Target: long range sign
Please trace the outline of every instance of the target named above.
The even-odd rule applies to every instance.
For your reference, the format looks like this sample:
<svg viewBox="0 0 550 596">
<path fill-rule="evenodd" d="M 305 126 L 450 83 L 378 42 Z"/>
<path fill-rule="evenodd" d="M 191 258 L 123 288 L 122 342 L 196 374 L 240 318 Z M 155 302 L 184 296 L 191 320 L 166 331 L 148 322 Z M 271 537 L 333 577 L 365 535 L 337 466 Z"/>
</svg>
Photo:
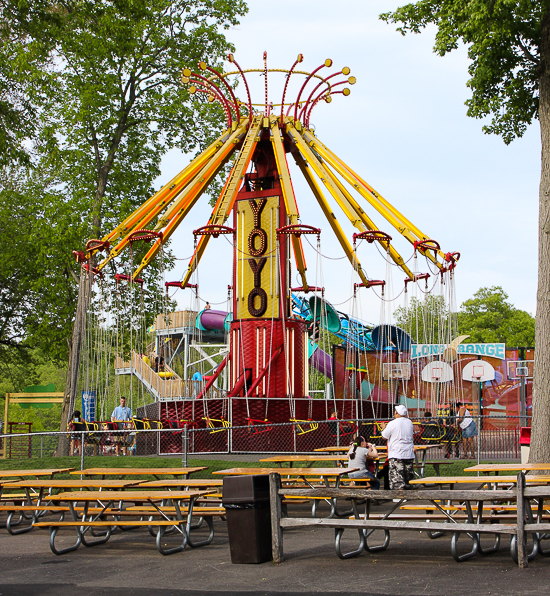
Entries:
<svg viewBox="0 0 550 596">
<path fill-rule="evenodd" d="M 504 343 L 491 343 L 469 344 L 460 343 L 457 351 L 459 355 L 467 355 L 486 356 L 501 359 L 505 359 L 505 353 L 506 347 Z M 430 356 L 442 355 L 449 344 L 413 344 L 411 347 L 411 358 L 416 358 Z"/>
</svg>

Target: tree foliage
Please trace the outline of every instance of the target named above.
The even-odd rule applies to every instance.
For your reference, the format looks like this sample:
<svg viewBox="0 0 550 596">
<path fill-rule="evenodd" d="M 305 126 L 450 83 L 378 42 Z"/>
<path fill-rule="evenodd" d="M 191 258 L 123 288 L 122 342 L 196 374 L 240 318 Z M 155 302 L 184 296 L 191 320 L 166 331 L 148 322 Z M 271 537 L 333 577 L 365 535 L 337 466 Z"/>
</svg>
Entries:
<svg viewBox="0 0 550 596">
<path fill-rule="evenodd" d="M 414 343 L 446 343 L 452 339 L 453 331 L 457 331 L 455 318 L 446 305 L 443 297 L 428 294 L 422 300 L 412 297 L 408 307 L 399 307 L 395 312 L 396 323 L 410 335 Z"/>
<path fill-rule="evenodd" d="M 490 288 L 482 288 L 475 293 L 473 297 L 462 304 L 459 316 L 459 327 L 460 333 L 470 335 L 468 343 L 497 342 L 502 342 L 511 347 L 534 347 L 535 331 L 535 319 L 527 312 L 517 309 L 507 301 L 508 296 L 500 286 L 495 286 Z"/>
<path fill-rule="evenodd" d="M 399 23 L 401 33 L 413 32 L 418 33 L 431 24 L 437 27 L 434 51 L 443 56 L 463 43 L 467 46 L 470 59 L 468 84 L 473 94 L 467 102 L 469 115 L 477 118 L 492 117 L 491 124 L 484 126 L 484 132 L 499 134 L 507 144 L 525 132 L 527 126 L 535 117 L 540 121 L 541 141 L 541 177 L 539 191 L 537 317 L 535 331 L 536 345 L 533 383 L 533 427 L 530 462 L 550 461 L 550 444 L 547 439 L 547 432 L 550 421 L 550 319 L 550 68 L 550 0 L 419 0 L 380 17 L 388 22 Z M 522 326 L 524 322 L 519 315 L 514 325 Z"/>
<path fill-rule="evenodd" d="M 468 47 L 468 55 L 471 60 L 468 70 L 470 78 L 467 84 L 473 93 L 467 101 L 468 115 L 477 118 L 493 117 L 491 123 L 483 127 L 485 132 L 501 135 L 507 144 L 517 137 L 522 136 L 528 124 L 538 116 L 539 98 L 539 79 L 541 71 L 541 25 L 544 14 L 548 7 L 546 1 L 536 0 L 421 0 L 399 8 L 395 11 L 380 16 L 386 22 L 399 24 L 398 30 L 404 35 L 409 32 L 419 33 L 430 25 L 436 25 L 434 52 L 442 56 L 464 44 Z"/>
<path fill-rule="evenodd" d="M 7 162 L 0 184 L 0 216 L 4 235 L 0 240 L 3 258 L 0 262 L 0 341 L 16 347 L 42 345 L 52 357 L 65 358 L 75 306 L 79 273 L 70 251 L 81 248 L 89 237 L 102 237 L 153 193 L 162 155 L 175 146 L 188 153 L 202 149 L 218 134 L 224 120 L 198 100 L 191 101 L 179 78 L 182 69 L 203 59 L 214 65 L 232 48 L 223 34 L 247 11 L 243 0 L 126 0 L 2 0 L 0 6 L 0 165 Z M 147 308 L 157 301 L 160 287 L 156 281 L 171 256 L 164 252 L 146 272 Z M 136 246 L 126 261 L 138 262 L 148 247 Z"/>
</svg>

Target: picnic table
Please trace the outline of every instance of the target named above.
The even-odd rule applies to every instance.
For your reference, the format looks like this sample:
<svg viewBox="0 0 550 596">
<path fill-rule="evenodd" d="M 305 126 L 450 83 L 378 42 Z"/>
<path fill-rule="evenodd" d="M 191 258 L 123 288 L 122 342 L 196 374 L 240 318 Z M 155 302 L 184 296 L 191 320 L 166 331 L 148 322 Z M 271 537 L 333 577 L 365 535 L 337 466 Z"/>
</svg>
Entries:
<svg viewBox="0 0 550 596">
<path fill-rule="evenodd" d="M 337 466 L 340 462 L 347 462 L 349 456 L 333 455 L 332 454 L 326 455 L 279 455 L 261 459 L 258 461 L 263 462 L 272 462 L 277 463 L 282 468 L 284 463 L 288 463 L 291 468 L 294 462 L 309 462 L 311 467 L 312 463 L 332 461 L 336 462 Z"/>
<path fill-rule="evenodd" d="M 219 487 L 223 487 L 223 480 L 213 479 L 156 479 L 158 480 L 143 481 L 139 481 L 138 487 L 152 488 L 155 487 L 159 488 L 164 487 L 168 488 L 171 487 L 186 487 L 201 488 L 205 487 L 210 488 Z"/>
<path fill-rule="evenodd" d="M 51 496 L 51 502 L 65 503 L 73 521 L 37 522 L 36 527 L 50 527 L 50 549 L 57 555 L 63 554 L 76 550 L 81 544 L 92 546 L 106 543 L 117 527 L 158 527 L 156 538 L 157 548 L 161 554 L 166 555 L 182 551 L 188 544 L 193 547 L 205 546 L 212 541 L 214 533 L 211 517 L 206 516 L 210 530 L 210 534 L 205 540 L 193 541 L 190 535 L 192 524 L 193 509 L 197 499 L 214 492 L 210 490 L 169 491 L 145 490 L 111 491 L 82 491 L 66 492 Z M 55 540 L 60 528 L 74 527 L 78 536 L 75 544 L 61 549 L 56 547 Z M 167 528 L 172 527 L 182 535 L 182 544 L 175 547 L 165 548 L 162 542 Z M 143 510 L 133 508 L 129 511 L 136 516 L 148 516 L 147 520 L 119 521 L 120 513 L 124 511 L 127 504 L 135 505 L 137 503 L 145 505 Z M 85 535 L 93 529 L 102 529 L 106 533 L 94 541 L 88 540 Z M 85 503 L 82 515 L 76 509 L 77 503 Z M 92 514 L 89 507 L 96 503 Z M 106 520 L 106 516 L 113 516 L 114 520 Z M 187 509 L 182 508 L 183 503 L 187 504 Z M 171 505 L 166 508 L 166 502 Z M 206 515 L 202 511 L 201 516 Z"/>
<path fill-rule="evenodd" d="M 76 469 L 72 467 L 70 468 L 57 468 L 51 469 L 29 470 L 0 470 L 0 481 L 11 478 L 39 477 L 48 476 L 52 478 L 57 474 L 71 472 Z"/>
<path fill-rule="evenodd" d="M 328 468 L 311 468 L 307 467 L 297 468 L 290 467 L 284 469 L 284 474 L 287 478 L 294 477 L 298 477 L 302 480 L 304 484 L 311 488 L 315 488 L 308 478 L 314 477 L 319 479 L 327 488 L 331 487 L 330 481 L 334 481 L 334 488 L 339 488 L 342 477 L 351 472 L 357 471 L 359 468 L 342 468 L 338 467 Z M 246 475 L 269 474 L 274 472 L 274 468 L 246 468 L 240 467 L 224 470 L 214 471 L 213 474 L 232 476 Z M 337 510 L 337 502 L 336 498 L 327 499 L 323 499 L 330 507 L 329 518 L 349 515 L 349 511 L 342 512 Z M 316 517 L 317 505 L 317 500 L 312 499 L 312 517 Z"/>
<path fill-rule="evenodd" d="M 350 445 L 343 446 L 332 446 L 314 449 L 315 452 L 340 453 L 346 453 L 350 450 Z M 387 445 L 383 445 L 381 446 L 376 446 L 378 451 L 387 451 Z"/>
<path fill-rule="evenodd" d="M 500 472 L 521 471 L 546 471 L 550 470 L 550 463 L 527 463 L 523 464 L 518 462 L 513 463 L 482 464 L 481 463 L 463 470 L 467 472 L 494 472 L 497 476 Z"/>
<path fill-rule="evenodd" d="M 421 445 L 415 445 L 414 448 L 415 464 L 418 469 L 417 476 L 421 478 L 424 477 L 426 466 L 431 463 L 427 459 L 427 454 L 429 449 L 439 448 L 444 445 L 438 443 L 437 444 Z M 347 453 L 351 447 L 350 446 L 333 446 L 315 449 L 314 452 L 343 453 Z M 433 462 L 437 474 L 439 475 L 439 466 L 444 465 L 451 462 Z M 387 452 L 387 445 L 377 446 L 376 447 L 379 452 Z M 387 454 L 381 453 L 382 457 Z"/>
<path fill-rule="evenodd" d="M 121 489 L 138 484 L 140 480 L 88 479 L 53 479 L 19 480 L 2 483 L 2 487 L 10 489 L 24 489 L 25 495 L 21 505 L 8 505 L 0 507 L 0 510 L 8 512 L 5 526 L 9 533 L 13 535 L 25 533 L 33 529 L 35 523 L 48 513 L 59 511 L 58 507 L 53 507 L 49 504 L 53 489 L 64 491 L 72 489 L 92 488 L 105 489 Z M 30 524 L 22 527 L 15 527 L 20 525 L 23 519 L 30 519 Z M 16 514 L 19 514 L 19 518 L 15 518 Z"/>
<path fill-rule="evenodd" d="M 117 468 L 91 468 L 78 471 L 78 470 L 71 472 L 71 474 L 79 474 L 83 476 L 87 476 L 98 475 L 103 477 L 111 475 L 130 476 L 141 476 L 148 475 L 153 476 L 158 479 L 159 475 L 181 476 L 187 478 L 189 474 L 200 471 L 206 470 L 208 466 L 200 467 L 165 468 L 127 468 L 123 467 Z"/>
<path fill-rule="evenodd" d="M 449 484 L 451 491 L 456 484 L 476 484 L 480 488 L 488 485 L 496 487 L 501 484 L 515 484 L 517 481 L 517 476 L 500 476 L 488 475 L 486 476 L 451 476 L 447 477 L 437 476 L 411 480 L 410 484 L 414 485 L 427 484 L 440 485 Z M 550 483 L 550 476 L 537 475 L 526 476 L 526 482 L 531 484 L 534 483 L 541 483 L 545 484 Z"/>
<path fill-rule="evenodd" d="M 448 532 L 452 534 L 451 545 L 451 555 L 458 561 L 465 561 L 478 553 L 487 554 L 498 551 L 501 535 L 522 536 L 523 528 L 516 523 L 500 524 L 483 523 L 491 520 L 482 516 L 485 502 L 506 503 L 516 500 L 518 493 L 515 489 L 494 491 L 484 490 L 392 490 L 388 491 L 360 489 L 356 487 L 344 488 L 287 489 L 281 485 L 281 475 L 274 471 L 270 474 L 273 552 L 275 564 L 283 560 L 283 528 L 325 527 L 335 529 L 335 549 L 338 556 L 343 559 L 357 556 L 363 552 L 376 553 L 386 549 L 390 542 L 390 531 L 414 530 L 426 532 Z M 282 516 L 282 499 L 289 496 L 315 498 L 345 498 L 351 501 L 353 509 L 353 519 L 314 519 Z M 423 514 L 404 516 L 399 510 L 407 502 L 427 503 L 437 510 L 444 521 L 442 523 L 428 519 Z M 342 536 L 347 528 L 359 533 L 359 543 L 357 549 L 350 552 L 343 552 Z M 371 506 L 374 499 L 394 499 L 391 508 L 382 514 L 371 515 Z M 448 500 L 465 504 L 465 513 L 455 520 L 442 502 Z M 471 541 L 471 551 L 459 552 L 459 536 L 466 534 Z M 377 529 L 384 532 L 384 540 L 378 544 L 369 544 L 369 538 Z M 495 543 L 489 548 L 481 544 L 481 534 L 494 534 Z M 509 518 L 514 522 L 518 519 L 522 520 L 519 503 L 524 501 L 518 497 L 518 510 L 516 518 Z M 365 502 L 365 514 L 359 513 L 359 501 Z M 519 550 L 523 553 L 523 541 Z"/>
</svg>

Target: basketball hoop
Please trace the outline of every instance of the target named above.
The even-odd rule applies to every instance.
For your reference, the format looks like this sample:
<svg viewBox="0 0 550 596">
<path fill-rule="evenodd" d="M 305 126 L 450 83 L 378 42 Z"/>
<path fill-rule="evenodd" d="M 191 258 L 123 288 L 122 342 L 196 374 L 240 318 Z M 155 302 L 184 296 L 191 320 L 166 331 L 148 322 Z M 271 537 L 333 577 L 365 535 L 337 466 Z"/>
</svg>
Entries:
<svg viewBox="0 0 550 596">
<path fill-rule="evenodd" d="M 410 362 L 401 362 L 397 363 L 383 363 L 383 380 L 410 380 L 411 376 L 411 369 Z"/>
<path fill-rule="evenodd" d="M 437 380 L 441 379 L 443 371 L 443 369 L 434 367 L 431 372 L 432 372 L 432 379 Z"/>
<path fill-rule="evenodd" d="M 483 366 L 474 366 L 473 369 L 472 375 L 472 379 L 478 382 L 480 382 L 482 377 L 484 376 L 485 370 Z"/>
<path fill-rule="evenodd" d="M 528 379 L 532 379 L 533 376 L 534 362 L 533 360 L 526 360 L 522 361 L 507 361 L 507 367 L 508 379 L 511 380 Z"/>
</svg>

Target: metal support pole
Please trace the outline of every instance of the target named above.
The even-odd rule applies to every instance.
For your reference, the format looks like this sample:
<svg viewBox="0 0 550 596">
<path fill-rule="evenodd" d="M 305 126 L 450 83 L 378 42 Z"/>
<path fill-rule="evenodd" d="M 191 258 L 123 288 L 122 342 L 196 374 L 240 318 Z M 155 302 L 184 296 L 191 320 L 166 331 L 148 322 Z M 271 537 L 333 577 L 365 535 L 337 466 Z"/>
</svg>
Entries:
<svg viewBox="0 0 550 596">
<path fill-rule="evenodd" d="M 43 443 L 44 437 L 45 436 L 41 435 L 41 445 L 40 454 L 41 460 L 43 457 Z"/>
<path fill-rule="evenodd" d="M 480 416 L 478 416 L 478 424 L 477 445 L 477 462 L 478 466 L 480 463 L 481 455 L 480 457 L 481 449 L 481 430 L 483 422 L 483 418 Z M 479 476 L 479 471 L 478 474 Z"/>
<path fill-rule="evenodd" d="M 182 457 L 182 467 L 186 468 L 188 465 L 188 439 L 189 441 L 188 432 L 188 426 L 186 423 L 184 426 L 184 431 L 182 436 L 183 440 Z"/>
</svg>

